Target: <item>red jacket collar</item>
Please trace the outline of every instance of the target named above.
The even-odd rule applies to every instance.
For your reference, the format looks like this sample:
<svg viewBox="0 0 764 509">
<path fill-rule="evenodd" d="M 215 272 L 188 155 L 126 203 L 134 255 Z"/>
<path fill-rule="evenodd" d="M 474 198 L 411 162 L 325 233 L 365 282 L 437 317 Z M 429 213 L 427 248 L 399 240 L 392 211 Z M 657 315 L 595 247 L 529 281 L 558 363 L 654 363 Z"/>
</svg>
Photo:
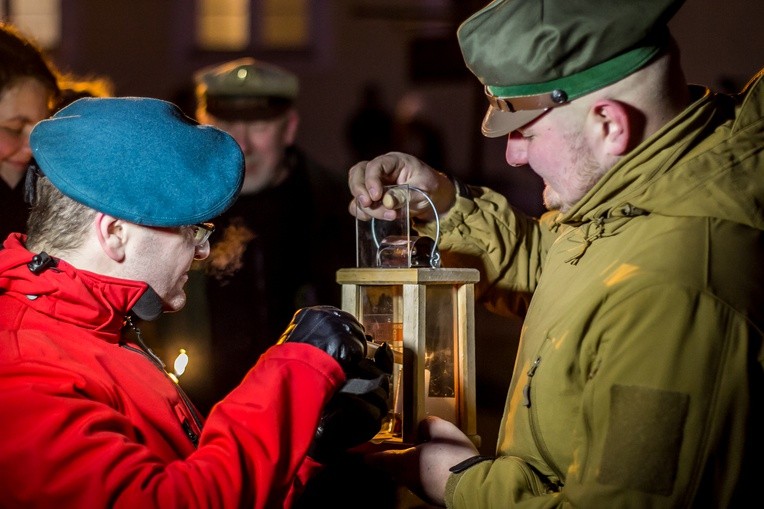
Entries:
<svg viewBox="0 0 764 509">
<path fill-rule="evenodd" d="M 35 274 L 26 266 L 35 255 L 24 247 L 25 235 L 13 234 L 6 239 L 0 252 L 0 288 L 5 295 L 21 302 L 38 312 L 62 322 L 69 323 L 98 332 L 116 334 L 122 328 L 124 317 L 147 289 L 148 285 L 144 282 L 125 280 L 77 269 L 63 260 L 58 260 L 57 265 Z"/>
</svg>

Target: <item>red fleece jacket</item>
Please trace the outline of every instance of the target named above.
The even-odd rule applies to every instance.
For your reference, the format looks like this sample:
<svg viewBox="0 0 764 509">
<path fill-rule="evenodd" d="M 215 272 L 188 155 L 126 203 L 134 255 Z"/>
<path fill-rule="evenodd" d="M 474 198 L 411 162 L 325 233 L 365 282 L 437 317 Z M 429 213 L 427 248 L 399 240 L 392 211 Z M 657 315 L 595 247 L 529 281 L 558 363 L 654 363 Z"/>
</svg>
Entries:
<svg viewBox="0 0 764 509">
<path fill-rule="evenodd" d="M 139 346 L 121 335 L 124 317 L 146 289 L 145 284 L 80 271 L 63 261 L 35 276 L 26 265 L 34 255 L 23 247 L 23 236 L 11 235 L 0 252 L 0 472 L 2 507 L 115 508 L 194 508 L 285 507 L 319 465 L 305 457 L 323 406 L 346 379 L 338 363 L 319 349 L 307 344 L 286 344 L 270 348 L 236 388 L 214 408 L 204 426 L 175 383 Z"/>
</svg>

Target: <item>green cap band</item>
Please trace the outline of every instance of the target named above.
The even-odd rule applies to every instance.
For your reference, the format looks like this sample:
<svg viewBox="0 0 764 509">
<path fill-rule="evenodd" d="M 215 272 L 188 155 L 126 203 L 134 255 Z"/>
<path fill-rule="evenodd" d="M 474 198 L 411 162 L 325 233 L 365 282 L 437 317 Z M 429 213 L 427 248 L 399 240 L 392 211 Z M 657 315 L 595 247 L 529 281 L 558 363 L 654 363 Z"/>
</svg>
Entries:
<svg viewBox="0 0 764 509">
<path fill-rule="evenodd" d="M 639 47 L 578 73 L 543 83 L 509 86 L 495 86 L 487 85 L 487 89 L 496 97 L 507 98 L 550 93 L 556 90 L 562 90 L 567 96 L 567 100 L 572 100 L 602 88 L 618 81 L 643 67 L 663 49 L 663 45 L 652 45 Z"/>
</svg>

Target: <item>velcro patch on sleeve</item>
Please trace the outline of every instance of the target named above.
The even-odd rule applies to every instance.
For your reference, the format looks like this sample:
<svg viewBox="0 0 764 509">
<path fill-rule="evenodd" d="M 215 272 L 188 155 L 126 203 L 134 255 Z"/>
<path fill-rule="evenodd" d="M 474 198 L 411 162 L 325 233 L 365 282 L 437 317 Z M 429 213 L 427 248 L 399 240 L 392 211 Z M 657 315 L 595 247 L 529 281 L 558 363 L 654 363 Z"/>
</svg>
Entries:
<svg viewBox="0 0 764 509">
<path fill-rule="evenodd" d="M 676 475 L 679 454 L 689 402 L 689 395 L 682 393 L 637 386 L 614 385 L 611 389 L 610 421 L 606 437 L 600 471 L 597 478 L 598 482 L 666 496 L 671 493 Z"/>
</svg>

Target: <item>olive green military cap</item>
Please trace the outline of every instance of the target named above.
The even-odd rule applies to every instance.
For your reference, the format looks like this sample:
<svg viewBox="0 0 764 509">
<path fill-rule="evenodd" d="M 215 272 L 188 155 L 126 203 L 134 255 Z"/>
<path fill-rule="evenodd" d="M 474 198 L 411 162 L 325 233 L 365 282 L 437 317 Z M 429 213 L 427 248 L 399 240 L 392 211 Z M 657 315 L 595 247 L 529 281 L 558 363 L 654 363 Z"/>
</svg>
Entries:
<svg viewBox="0 0 764 509">
<path fill-rule="evenodd" d="M 281 67 L 251 58 L 244 58 L 202 69 L 195 74 L 196 95 L 201 107 L 213 116 L 223 120 L 253 120 L 274 118 L 292 106 L 298 95 L 299 85 L 297 76 Z"/>
<path fill-rule="evenodd" d="M 558 106 L 619 81 L 646 65 L 668 45 L 670 38 L 667 24 L 685 0 L 495 0 L 463 22 L 456 33 L 466 65 L 485 87 L 490 106 L 481 125 L 484 136 L 495 137 L 505 135 L 535 119 L 550 108 Z"/>
</svg>

